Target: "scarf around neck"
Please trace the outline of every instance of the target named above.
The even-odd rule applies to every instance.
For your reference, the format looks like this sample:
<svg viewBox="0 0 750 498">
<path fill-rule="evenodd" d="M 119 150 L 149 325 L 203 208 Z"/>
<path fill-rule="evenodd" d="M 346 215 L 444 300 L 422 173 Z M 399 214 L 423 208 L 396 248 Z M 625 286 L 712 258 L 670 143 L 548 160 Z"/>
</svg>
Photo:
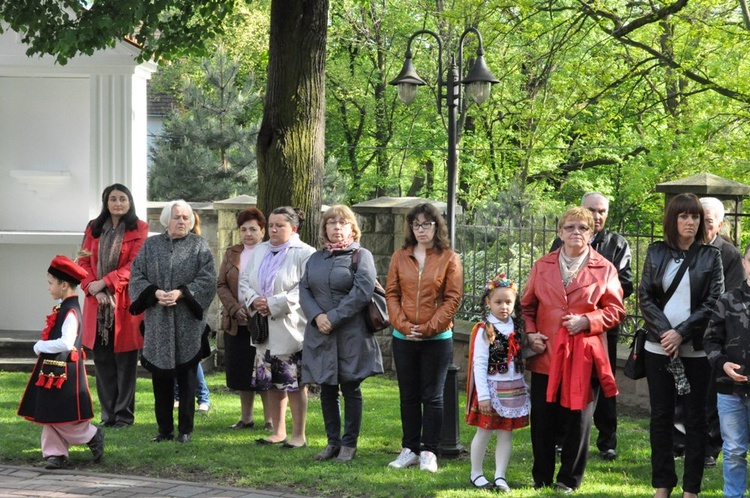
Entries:
<svg viewBox="0 0 750 498">
<path fill-rule="evenodd" d="M 585 265 L 588 260 L 590 250 L 587 246 L 587 250 L 579 256 L 575 257 L 570 257 L 566 255 L 563 248 L 560 249 L 559 256 L 559 263 L 564 286 L 567 287 L 576 277 L 580 271 Z"/>
<path fill-rule="evenodd" d="M 103 279 L 105 275 L 117 270 L 119 262 L 119 255 L 126 229 L 125 224 L 121 221 L 114 227 L 110 218 L 104 222 L 99 240 L 97 268 L 97 279 Z M 97 316 L 97 332 L 101 339 L 103 345 L 108 344 L 109 334 L 114 324 L 114 318 L 115 304 L 114 297 L 107 286 L 103 291 L 108 297 L 107 305 L 99 305 Z"/>
<path fill-rule="evenodd" d="M 269 248 L 260 264 L 258 272 L 260 287 L 260 292 L 265 298 L 273 294 L 274 283 L 278 272 L 286 257 L 291 244 L 299 238 L 298 234 L 294 233 L 289 240 L 282 244 L 275 246 L 269 242 Z"/>
<path fill-rule="evenodd" d="M 331 253 L 343 250 L 349 247 L 354 241 L 353 237 L 351 236 L 342 241 L 335 243 L 329 241 L 325 243 L 325 249 Z"/>
</svg>

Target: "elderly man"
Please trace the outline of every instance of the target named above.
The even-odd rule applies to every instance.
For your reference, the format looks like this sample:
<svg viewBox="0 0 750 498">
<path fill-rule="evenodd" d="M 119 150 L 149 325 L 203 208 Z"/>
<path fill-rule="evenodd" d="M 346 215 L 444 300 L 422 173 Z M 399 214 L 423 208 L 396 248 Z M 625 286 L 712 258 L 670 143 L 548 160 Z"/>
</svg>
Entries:
<svg viewBox="0 0 750 498">
<path fill-rule="evenodd" d="M 612 263 L 618 271 L 618 276 L 624 293 L 623 300 L 633 293 L 633 283 L 631 267 L 631 253 L 628 243 L 624 237 L 605 228 L 609 210 L 609 199 L 602 194 L 597 192 L 590 192 L 583 195 L 581 205 L 592 213 L 595 223 L 593 236 L 590 242 L 591 246 L 606 259 Z M 617 458 L 616 448 L 617 444 L 617 409 L 615 397 L 603 397 L 601 390 L 593 417 L 596 428 L 599 432 L 597 439 L 597 446 L 603 459 L 611 461 Z M 614 373 L 616 363 L 616 357 L 619 326 L 607 331 L 607 343 L 609 359 Z M 552 245 L 551 251 L 555 250 L 562 244 L 558 237 Z"/>
<path fill-rule="evenodd" d="M 704 211 L 706 239 L 710 244 L 720 248 L 725 284 L 725 291 L 729 291 L 739 287 L 744 279 L 744 273 L 742 265 L 742 257 L 738 249 L 731 243 L 724 239 L 719 232 L 724 223 L 725 210 L 723 204 L 719 199 L 711 197 L 700 198 Z M 716 466 L 716 460 L 722 448 L 722 443 L 717 406 L 717 394 L 714 375 L 712 375 L 709 385 L 707 400 L 708 444 L 706 451 L 705 466 L 709 468 Z"/>
</svg>

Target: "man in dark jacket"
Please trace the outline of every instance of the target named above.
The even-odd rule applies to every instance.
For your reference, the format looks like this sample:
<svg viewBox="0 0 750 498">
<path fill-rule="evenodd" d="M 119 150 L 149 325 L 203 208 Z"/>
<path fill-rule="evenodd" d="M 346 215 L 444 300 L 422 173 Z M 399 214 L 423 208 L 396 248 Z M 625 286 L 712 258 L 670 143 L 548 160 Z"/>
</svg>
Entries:
<svg viewBox="0 0 750 498">
<path fill-rule="evenodd" d="M 722 237 L 720 230 L 724 223 L 725 210 L 721 201 L 713 197 L 703 197 L 700 201 L 704 209 L 704 216 L 706 231 L 706 241 L 720 249 L 725 283 L 725 291 L 728 292 L 739 287 L 744 280 L 744 271 L 742 265 L 742 257 L 738 249 L 731 243 Z M 714 467 L 723 444 L 721 435 L 717 405 L 717 395 L 716 376 L 722 372 L 714 372 L 709 383 L 707 402 L 708 443 L 704 465 L 708 468 Z"/>
<path fill-rule="evenodd" d="M 590 243 L 593 248 L 616 267 L 623 292 L 623 300 L 633 293 L 633 281 L 631 267 L 631 254 L 629 245 L 625 238 L 618 234 L 605 229 L 609 206 L 609 199 L 602 194 L 597 192 L 590 192 L 583 195 L 581 206 L 591 210 L 595 222 L 594 233 Z M 617 458 L 616 446 L 617 442 L 617 416 L 616 397 L 605 398 L 601 390 L 594 414 L 594 422 L 599 432 L 597 439 L 597 446 L 602 457 L 606 460 L 613 460 Z M 607 331 L 608 353 L 613 372 L 616 366 L 616 355 L 619 330 L 619 326 Z M 562 244 L 558 237 L 553 243 L 551 251 L 555 250 Z"/>
<path fill-rule="evenodd" d="M 747 353 L 750 349 L 750 329 L 748 325 L 747 303 L 750 302 L 750 287 L 744 280 L 740 286 L 723 294 L 717 301 L 704 337 L 704 349 L 716 375 L 712 379 L 719 394 L 719 409 L 728 439 L 725 443 L 724 466 L 724 495 L 728 497 L 743 496 L 746 488 L 747 472 L 747 418 L 745 404 L 750 392 L 747 374 L 750 370 L 750 357 Z M 749 252 L 747 248 L 743 260 L 745 268 L 743 274 L 750 268 Z"/>
</svg>

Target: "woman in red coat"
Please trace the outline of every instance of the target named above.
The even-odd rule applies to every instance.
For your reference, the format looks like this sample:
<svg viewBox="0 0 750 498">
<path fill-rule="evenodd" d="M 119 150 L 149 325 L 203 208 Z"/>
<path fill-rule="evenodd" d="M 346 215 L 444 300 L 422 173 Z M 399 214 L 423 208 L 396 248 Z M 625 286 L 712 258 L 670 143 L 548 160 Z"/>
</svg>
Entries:
<svg viewBox="0 0 750 498">
<path fill-rule="evenodd" d="M 102 196 L 102 210 L 98 217 L 89 223 L 86 230 L 79 264 L 89 273 L 82 283 L 82 288 L 86 295 L 83 313 L 83 347 L 93 350 L 96 370 L 96 387 L 101 409 L 102 425 L 109 427 L 126 427 L 132 425 L 134 420 L 135 388 L 138 353 L 144 342 L 140 329 L 142 315 L 132 316 L 128 310 L 131 303 L 128 293 L 131 264 L 148 235 L 148 225 L 137 217 L 132 195 L 128 188 L 120 184 L 114 184 L 105 189 Z"/>
<path fill-rule="evenodd" d="M 555 446 L 560 426 L 564 429 L 560 469 L 555 480 L 555 489 L 567 493 L 581 485 L 587 458 L 592 418 L 600 383 L 611 396 L 617 393 L 606 352 L 606 331 L 617 325 L 625 316 L 622 300 L 623 293 L 616 268 L 589 246 L 595 221 L 586 208 L 574 207 L 563 213 L 558 224 L 558 234 L 563 243 L 561 248 L 537 260 L 526 283 L 521 305 L 530 346 L 538 354 L 527 360 L 526 367 L 531 373 L 531 433 L 534 461 L 532 471 L 535 488 L 552 486 L 556 461 Z"/>
</svg>

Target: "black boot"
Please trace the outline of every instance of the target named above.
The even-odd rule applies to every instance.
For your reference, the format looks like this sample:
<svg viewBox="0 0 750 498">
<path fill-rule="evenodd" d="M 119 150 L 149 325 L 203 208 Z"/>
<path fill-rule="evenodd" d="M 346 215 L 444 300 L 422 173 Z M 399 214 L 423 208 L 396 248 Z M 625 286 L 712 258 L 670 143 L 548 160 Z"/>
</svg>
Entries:
<svg viewBox="0 0 750 498">
<path fill-rule="evenodd" d="M 96 463 L 100 462 L 104 453 L 104 439 L 105 435 L 101 428 L 97 428 L 97 432 L 94 436 L 87 444 L 91 451 L 93 456 L 93 462 Z"/>
</svg>

